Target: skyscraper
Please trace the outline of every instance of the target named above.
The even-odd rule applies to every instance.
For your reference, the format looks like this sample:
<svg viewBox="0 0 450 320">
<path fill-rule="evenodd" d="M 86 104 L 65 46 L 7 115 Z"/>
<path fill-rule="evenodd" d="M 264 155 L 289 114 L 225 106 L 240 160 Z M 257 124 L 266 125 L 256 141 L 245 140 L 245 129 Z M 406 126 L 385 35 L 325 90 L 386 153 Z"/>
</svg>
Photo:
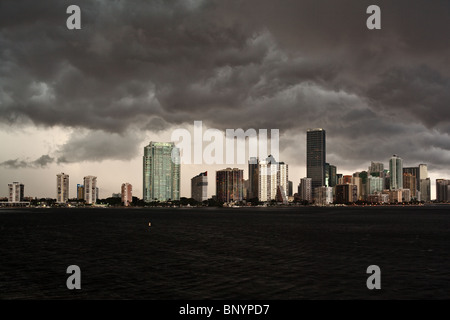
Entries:
<svg viewBox="0 0 450 320">
<path fill-rule="evenodd" d="M 315 192 L 316 197 L 313 202 L 317 205 L 321 206 L 325 206 L 333 203 L 333 189 L 332 187 L 328 187 L 322 186 L 324 187 L 318 187 Z"/>
<path fill-rule="evenodd" d="M 427 164 L 419 164 L 419 176 L 417 180 L 417 188 L 420 193 L 420 200 L 427 202 L 431 201 L 430 196 L 431 181 L 428 177 L 428 173 Z"/>
<path fill-rule="evenodd" d="M 132 202 L 132 185 L 129 183 L 123 183 L 121 187 L 121 202 L 122 202 L 124 206 L 129 206 Z"/>
<path fill-rule="evenodd" d="M 411 173 L 404 172 L 403 175 L 403 188 L 405 189 L 409 189 L 410 191 L 410 197 L 414 199 L 417 199 L 417 195 L 416 176 L 415 176 Z"/>
<path fill-rule="evenodd" d="M 84 199 L 86 204 L 95 204 L 97 200 L 97 177 L 93 176 L 88 176 L 84 177 Z"/>
<path fill-rule="evenodd" d="M 287 196 L 289 197 L 293 196 L 293 183 L 292 181 L 288 181 L 288 189 Z"/>
<path fill-rule="evenodd" d="M 312 189 L 311 185 L 312 183 L 312 179 L 310 178 L 305 178 L 307 177 L 300 179 L 299 196 L 301 201 L 306 201 L 309 203 L 313 202 L 312 201 Z"/>
<path fill-rule="evenodd" d="M 389 166 L 390 164 L 390 189 L 392 190 L 403 189 L 403 160 L 399 157 L 397 155 L 393 155 L 390 159 Z"/>
<path fill-rule="evenodd" d="M 431 200 L 431 182 L 430 178 L 425 178 L 427 179 L 421 179 L 420 182 L 420 189 L 421 201 L 428 202 L 432 201 Z"/>
<path fill-rule="evenodd" d="M 330 172 L 329 173 L 330 169 L 330 165 L 329 163 L 325 163 L 325 182 L 324 186 L 329 186 Z"/>
<path fill-rule="evenodd" d="M 57 175 L 57 179 L 56 183 L 57 187 L 57 198 L 56 196 L 57 203 L 67 203 L 69 196 L 69 175 L 62 173 L 58 174 Z"/>
<path fill-rule="evenodd" d="M 409 189 L 410 189 L 411 194 L 411 198 L 419 200 L 421 197 L 420 187 L 421 173 L 423 173 L 425 179 L 427 176 L 427 170 L 426 165 L 422 164 L 420 166 L 414 167 L 404 167 L 403 170 L 404 177 L 403 180 L 403 184 L 404 188 Z M 410 182 L 411 178 L 412 179 L 416 180 L 414 182 Z M 414 185 L 411 187 L 412 183 Z M 407 185 L 404 184 L 407 183 Z"/>
<path fill-rule="evenodd" d="M 353 176 L 352 178 L 351 176 L 351 182 L 349 183 L 357 186 L 357 192 L 356 201 L 361 200 L 362 198 L 362 191 L 363 189 L 362 184 L 362 180 L 359 176 L 357 177 Z"/>
<path fill-rule="evenodd" d="M 326 152 L 326 133 L 324 129 L 319 128 L 317 129 L 311 129 L 307 130 L 307 177 L 312 179 L 312 188 L 313 192 L 318 187 L 325 186 L 325 174 Z"/>
<path fill-rule="evenodd" d="M 248 163 L 249 176 L 248 177 L 249 183 L 247 200 L 258 198 L 259 194 L 259 188 L 258 184 L 259 176 L 259 159 L 255 157 L 251 157 Z"/>
<path fill-rule="evenodd" d="M 13 203 L 18 202 L 22 202 L 24 199 L 24 185 L 18 182 L 14 182 L 10 184 L 8 184 L 9 194 L 8 198 L 8 202 Z"/>
<path fill-rule="evenodd" d="M 281 192 L 281 197 L 286 199 L 289 186 L 288 185 L 288 165 L 283 162 L 277 162 L 271 154 L 269 157 L 259 162 L 258 175 L 259 173 L 258 184 L 259 195 L 258 197 L 259 201 L 263 201 L 263 202 L 277 199 L 277 192 Z"/>
<path fill-rule="evenodd" d="M 374 176 L 381 176 L 378 174 L 384 171 L 384 165 L 383 163 L 375 162 L 372 161 L 368 171 L 370 175 L 371 174 L 374 173 L 378 175 L 371 175 Z"/>
<path fill-rule="evenodd" d="M 199 202 L 204 202 L 202 201 L 208 200 L 207 194 L 208 180 L 207 175 L 207 171 L 203 172 L 196 176 L 191 179 L 191 198 Z"/>
<path fill-rule="evenodd" d="M 444 179 L 436 179 L 436 198 L 437 202 L 449 202 L 450 200 L 449 196 L 450 190 L 450 180 Z"/>
<path fill-rule="evenodd" d="M 77 200 L 84 200 L 84 185 L 78 184 L 77 185 Z"/>
<path fill-rule="evenodd" d="M 336 201 L 337 204 L 343 204 L 352 203 L 357 201 L 357 186 L 353 184 L 349 184 L 347 183 L 345 184 L 339 184 L 335 187 Z"/>
<path fill-rule="evenodd" d="M 217 171 L 216 172 L 216 196 L 218 201 L 228 203 L 228 202 L 243 201 L 243 170 L 236 168 L 229 168 Z"/>
<path fill-rule="evenodd" d="M 143 199 L 147 202 L 155 201 L 180 200 L 180 166 L 179 149 L 175 147 L 174 143 L 149 142 L 151 143 L 144 148 L 143 165 Z"/>
<path fill-rule="evenodd" d="M 424 179 L 428 178 L 428 173 L 427 164 L 419 164 L 419 177 L 420 179 Z"/>
<path fill-rule="evenodd" d="M 335 187 L 337 184 L 337 167 L 334 165 L 329 165 L 329 187 Z"/>
<path fill-rule="evenodd" d="M 377 193 L 381 193 L 383 191 L 384 187 L 384 182 L 383 178 L 379 177 L 369 176 L 367 179 L 367 185 L 366 183 L 367 193 L 368 195 L 372 195 Z"/>
</svg>

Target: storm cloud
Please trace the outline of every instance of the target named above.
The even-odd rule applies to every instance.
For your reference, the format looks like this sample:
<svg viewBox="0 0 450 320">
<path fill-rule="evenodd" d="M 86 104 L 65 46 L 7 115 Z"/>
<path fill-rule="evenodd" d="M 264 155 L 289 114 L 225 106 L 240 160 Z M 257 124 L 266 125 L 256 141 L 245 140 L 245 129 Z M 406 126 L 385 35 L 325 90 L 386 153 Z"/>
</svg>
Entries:
<svg viewBox="0 0 450 320">
<path fill-rule="evenodd" d="M 0 163 L 0 166 L 10 169 L 34 168 L 42 168 L 47 167 L 47 166 L 55 161 L 56 160 L 48 155 L 43 155 L 37 159 L 33 160 L 35 161 L 31 161 L 16 159 L 7 160 L 5 161 Z"/>
<path fill-rule="evenodd" d="M 404 1 L 316 0 L 299 1 L 247 0 L 243 1 L 171 0 L 162 1 L 1 1 L 0 9 L 0 121 L 8 125 L 25 126 L 32 122 L 38 126 L 58 126 L 81 129 L 83 134 L 73 136 L 50 156 L 59 162 L 100 161 L 107 159 L 123 160 L 138 155 L 139 132 L 154 131 L 191 124 L 197 119 L 214 128 L 279 128 L 282 136 L 280 147 L 286 149 L 310 127 L 322 127 L 327 130 L 329 159 L 349 167 L 399 154 L 411 162 L 426 162 L 437 168 L 448 166 L 450 155 L 449 137 L 450 127 L 450 3 L 446 1 Z M 79 5 L 82 12 L 82 30 L 68 30 L 65 23 L 68 16 L 65 12 L 69 4 Z M 366 8 L 371 4 L 379 5 L 382 12 L 382 30 L 366 29 Z M 27 162 L 17 159 L 1 165 L 12 167 L 28 166 Z M 292 157 L 304 159 L 304 150 L 298 150 Z"/>
</svg>

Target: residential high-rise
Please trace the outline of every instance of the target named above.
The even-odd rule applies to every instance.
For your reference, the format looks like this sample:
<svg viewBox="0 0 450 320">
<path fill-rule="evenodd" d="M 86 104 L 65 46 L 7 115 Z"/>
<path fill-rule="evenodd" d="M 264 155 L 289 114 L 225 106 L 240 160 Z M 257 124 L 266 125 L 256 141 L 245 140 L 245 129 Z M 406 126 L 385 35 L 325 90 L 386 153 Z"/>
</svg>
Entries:
<svg viewBox="0 0 450 320">
<path fill-rule="evenodd" d="M 417 178 L 417 189 L 420 193 L 421 199 L 422 201 L 429 202 L 430 200 L 430 179 L 428 179 L 428 171 L 427 164 L 419 164 L 419 175 Z"/>
<path fill-rule="evenodd" d="M 407 203 L 405 202 L 410 202 L 411 200 L 411 190 L 409 189 L 401 189 L 402 193 L 402 202 Z"/>
<path fill-rule="evenodd" d="M 289 190 L 288 169 L 288 164 L 287 164 L 283 162 L 280 162 L 276 164 L 278 165 L 277 172 L 277 178 L 276 185 L 277 183 L 277 188 L 280 188 L 282 195 L 283 198 L 287 198 Z"/>
<path fill-rule="evenodd" d="M 428 173 L 427 164 L 419 164 L 419 177 L 420 179 L 424 179 L 428 178 Z"/>
<path fill-rule="evenodd" d="M 436 198 L 437 202 L 449 202 L 450 200 L 449 196 L 450 190 L 450 180 L 444 179 L 436 179 Z"/>
<path fill-rule="evenodd" d="M 69 196 L 69 175 L 62 173 L 58 174 L 57 175 L 57 182 L 56 180 L 57 188 L 57 192 L 56 202 L 59 203 L 67 203 Z"/>
<path fill-rule="evenodd" d="M 21 202 L 24 200 L 24 185 L 18 182 L 14 182 L 10 184 L 8 184 L 9 194 L 8 198 L 8 202 L 12 203 Z"/>
<path fill-rule="evenodd" d="M 362 199 L 363 190 L 362 185 L 362 179 L 358 176 L 353 176 L 351 179 L 350 185 L 351 184 L 352 184 L 357 186 L 357 195 L 356 197 L 357 201 Z"/>
<path fill-rule="evenodd" d="M 245 200 L 250 199 L 248 198 L 249 194 L 249 181 L 248 179 L 244 179 L 243 182 L 243 196 Z"/>
<path fill-rule="evenodd" d="M 421 173 L 423 174 L 423 178 L 426 179 L 428 174 L 427 173 L 427 166 L 423 164 L 420 165 L 416 167 L 404 167 L 403 170 L 403 174 L 407 174 L 407 178 L 404 177 L 404 182 L 403 183 L 407 182 L 408 183 L 408 187 L 405 186 L 403 187 L 411 190 L 411 197 L 415 199 L 416 199 L 420 198 L 421 194 L 420 185 L 420 181 L 422 178 Z M 414 190 L 409 187 L 409 186 L 412 182 L 410 183 L 409 181 L 405 181 L 405 179 L 409 180 L 411 176 L 415 178 L 414 186 Z"/>
<path fill-rule="evenodd" d="M 145 202 L 157 201 L 180 200 L 180 157 L 179 150 L 173 142 L 168 143 L 154 142 L 150 142 L 150 144 L 144 148 L 143 165 L 143 198 Z"/>
<path fill-rule="evenodd" d="M 339 177 L 338 184 L 351 184 L 352 182 L 352 180 L 353 176 L 349 175 L 345 175 L 340 178 Z"/>
<path fill-rule="evenodd" d="M 389 199 L 390 203 L 402 203 L 403 201 L 403 189 L 396 189 L 388 191 L 389 195 Z"/>
<path fill-rule="evenodd" d="M 369 174 L 376 173 L 376 174 L 380 173 L 384 171 L 384 165 L 383 163 L 375 162 L 372 161 L 368 171 Z"/>
<path fill-rule="evenodd" d="M 420 186 L 421 200 L 425 202 L 430 202 L 431 200 L 431 182 L 430 178 L 425 178 L 427 179 L 421 179 L 420 182 Z"/>
<path fill-rule="evenodd" d="M 390 189 L 392 190 L 403 189 L 403 160 L 399 157 L 397 155 L 393 155 L 390 159 Z"/>
<path fill-rule="evenodd" d="M 307 177 L 300 179 L 299 196 L 301 201 L 307 201 L 308 203 L 312 203 L 312 179 L 310 178 L 305 178 Z"/>
<path fill-rule="evenodd" d="M 259 162 L 259 166 L 258 173 L 259 176 L 258 181 L 258 189 L 259 193 L 258 196 L 258 200 L 263 202 L 268 201 L 272 198 L 271 189 L 270 187 L 272 179 L 272 175 L 276 174 L 276 169 L 272 170 L 271 163 L 264 159 Z"/>
<path fill-rule="evenodd" d="M 366 199 L 367 193 L 367 189 L 368 177 L 369 175 L 367 171 L 361 171 L 363 172 L 358 172 L 354 174 L 354 177 L 359 178 L 360 178 L 359 186 L 358 189 L 359 195 L 358 199 L 361 200 L 362 200 Z"/>
<path fill-rule="evenodd" d="M 367 182 L 366 186 L 367 190 L 367 195 L 374 195 L 374 194 L 382 192 L 384 188 L 384 179 L 380 177 L 376 177 L 370 176 L 367 178 Z"/>
<path fill-rule="evenodd" d="M 207 193 L 208 182 L 207 171 L 205 171 L 196 176 L 191 179 L 191 198 L 199 202 L 204 202 L 202 201 L 208 200 Z"/>
<path fill-rule="evenodd" d="M 124 206 L 129 206 L 132 202 L 132 185 L 129 183 L 123 183 L 121 187 L 121 202 L 122 202 Z"/>
<path fill-rule="evenodd" d="M 226 203 L 239 201 L 243 201 L 243 170 L 236 168 L 228 168 L 222 170 L 216 171 L 216 196 L 218 201 Z"/>
<path fill-rule="evenodd" d="M 323 187 L 318 187 L 314 193 L 315 195 L 314 203 L 317 205 L 321 206 L 325 206 L 333 203 L 333 189 L 332 187 L 328 187 L 322 186 Z"/>
<path fill-rule="evenodd" d="M 95 204 L 97 200 L 97 177 L 93 176 L 88 176 L 84 177 L 84 199 L 86 204 Z"/>
<path fill-rule="evenodd" d="M 357 187 L 356 185 L 345 183 L 347 184 L 339 184 L 335 187 L 336 201 L 337 204 L 342 204 L 353 203 L 357 201 Z"/>
<path fill-rule="evenodd" d="M 248 171 L 249 169 L 248 178 L 249 182 L 248 193 L 247 198 L 248 200 L 258 198 L 259 196 L 259 187 L 258 183 L 259 179 L 259 159 L 255 157 L 251 157 L 248 163 Z"/>
<path fill-rule="evenodd" d="M 307 130 L 307 150 L 306 154 L 307 158 L 307 177 L 312 179 L 312 188 L 313 192 L 318 187 L 325 186 L 325 174 L 326 152 L 326 133 L 324 129 L 319 128 L 317 129 L 311 129 Z"/>
<path fill-rule="evenodd" d="M 84 200 L 84 185 L 78 184 L 77 185 L 77 200 Z"/>
<path fill-rule="evenodd" d="M 258 172 L 259 176 L 258 183 L 259 196 L 258 197 L 259 201 L 266 201 L 275 200 L 277 196 L 278 187 L 281 187 L 280 192 L 284 194 L 280 196 L 286 199 L 288 190 L 288 165 L 283 162 L 277 162 L 271 154 L 269 157 L 263 160 L 259 161 L 259 165 Z"/>
<path fill-rule="evenodd" d="M 404 172 L 403 175 L 403 189 L 409 189 L 410 191 L 410 197 L 414 199 L 417 199 L 417 194 L 418 192 L 416 184 L 416 176 L 412 175 L 414 174 Z"/>
</svg>

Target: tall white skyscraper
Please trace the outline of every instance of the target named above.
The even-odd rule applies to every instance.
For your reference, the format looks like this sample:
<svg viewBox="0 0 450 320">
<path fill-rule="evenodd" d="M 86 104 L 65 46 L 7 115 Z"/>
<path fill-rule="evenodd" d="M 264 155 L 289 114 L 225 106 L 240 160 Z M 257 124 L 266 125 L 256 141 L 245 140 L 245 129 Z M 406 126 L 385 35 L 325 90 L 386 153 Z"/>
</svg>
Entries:
<svg viewBox="0 0 450 320">
<path fill-rule="evenodd" d="M 390 167 L 390 189 L 392 190 L 403 189 L 403 160 L 399 157 L 397 155 L 393 155 L 391 158 L 389 163 Z"/>
<path fill-rule="evenodd" d="M 428 178 L 428 172 L 427 165 L 425 164 L 419 164 L 419 169 L 420 179 L 424 179 Z"/>
<path fill-rule="evenodd" d="M 56 193 L 57 191 L 57 198 L 56 196 L 57 203 L 67 203 L 69 196 L 69 175 L 62 173 L 58 173 L 57 176 L 56 182 L 57 188 Z"/>
<path fill-rule="evenodd" d="M 419 171 L 420 177 L 419 175 L 420 180 L 418 182 L 418 189 L 420 192 L 422 202 L 423 201 L 427 202 L 431 201 L 431 196 L 430 192 L 431 188 L 431 181 L 429 177 L 428 176 L 428 172 L 427 165 L 425 164 L 419 164 Z"/>
<path fill-rule="evenodd" d="M 283 162 L 278 162 L 270 155 L 269 157 L 259 162 L 258 173 L 258 177 L 259 201 L 268 201 L 275 200 L 277 196 L 277 191 L 284 193 L 280 196 L 283 198 L 287 198 L 288 182 L 288 165 Z"/>
<path fill-rule="evenodd" d="M 93 176 L 88 176 L 84 177 L 84 199 L 86 204 L 95 204 L 97 200 L 97 177 Z"/>
<path fill-rule="evenodd" d="M 258 193 L 259 193 L 258 197 L 259 201 L 270 201 L 272 198 L 271 186 L 273 178 L 272 175 L 276 175 L 276 170 L 272 171 L 272 167 L 270 162 L 266 159 L 260 160 L 258 166 L 259 166 L 258 173 Z"/>
</svg>

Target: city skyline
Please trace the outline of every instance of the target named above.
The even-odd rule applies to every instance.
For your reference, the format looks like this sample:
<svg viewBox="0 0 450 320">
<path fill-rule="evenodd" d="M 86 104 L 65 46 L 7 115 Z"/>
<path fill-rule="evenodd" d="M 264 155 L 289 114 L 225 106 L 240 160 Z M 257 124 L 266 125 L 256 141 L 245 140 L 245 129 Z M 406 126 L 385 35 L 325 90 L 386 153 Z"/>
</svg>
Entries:
<svg viewBox="0 0 450 320">
<path fill-rule="evenodd" d="M 403 167 L 403 159 L 394 154 L 389 160 L 389 170 L 384 170 L 384 164 L 372 161 L 367 171 L 355 172 L 351 175 L 337 174 L 336 166 L 326 163 L 326 138 L 324 128 L 306 130 L 307 147 L 306 160 L 313 167 L 316 178 L 320 180 L 313 187 L 313 177 L 301 178 L 298 188 L 298 200 L 318 203 L 324 205 L 330 203 L 333 196 L 337 203 L 353 202 L 388 194 L 392 198 L 409 202 L 412 198 L 425 201 L 436 200 L 430 198 L 431 181 L 429 177 L 427 164 L 420 164 L 415 167 Z M 287 203 L 288 193 L 292 193 L 293 183 L 288 177 L 288 164 L 277 161 L 270 155 L 262 159 L 249 157 L 247 179 L 244 178 L 244 170 L 236 168 L 221 169 L 216 171 L 216 188 L 213 194 L 208 195 L 207 171 L 200 173 L 191 179 L 190 197 L 200 202 L 215 196 L 222 202 L 233 202 L 253 199 L 252 180 L 256 181 L 259 201 L 266 202 L 273 200 Z M 144 148 L 142 177 L 144 193 L 141 199 L 145 202 L 175 200 L 180 200 L 180 150 L 174 142 L 152 142 Z M 76 192 L 78 200 L 83 199 L 88 204 L 93 204 L 100 199 L 96 176 L 84 176 L 83 185 L 77 184 Z M 56 183 L 56 203 L 66 203 L 69 199 L 69 175 L 58 172 Z M 119 194 L 112 193 L 112 197 L 119 196 L 126 207 L 131 202 L 132 186 L 128 183 L 123 183 Z M 19 181 L 9 185 L 9 202 L 18 202 L 14 185 L 19 186 Z M 447 199 L 447 189 L 437 192 L 437 200 Z M 24 184 L 20 183 L 20 202 L 24 197 Z M 441 180 L 447 181 L 447 179 L 436 179 L 436 189 Z M 347 185 L 347 192 L 339 191 Z M 337 183 L 334 189 L 333 181 L 336 177 Z M 308 181 L 307 192 L 304 185 Z M 186 151 L 181 148 L 181 153 Z"/>
<path fill-rule="evenodd" d="M 450 72 L 448 35 L 449 3 L 445 1 L 379 1 L 383 26 L 378 30 L 369 30 L 366 26 L 368 1 L 324 1 L 318 5 L 312 0 L 290 1 L 278 6 L 268 0 L 228 1 L 178 0 L 162 2 L 134 1 L 130 4 L 77 0 L 81 13 L 82 27 L 79 31 L 66 29 L 67 4 L 62 1 L 1 1 L 0 8 L 0 146 L 0 196 L 8 196 L 8 183 L 16 181 L 24 182 L 26 195 L 55 197 L 54 176 L 61 171 L 70 175 L 69 198 L 75 197 L 77 184 L 90 174 L 98 177 L 101 199 L 120 191 L 121 182 L 132 183 L 134 194 L 142 195 L 142 150 L 149 141 L 170 141 L 171 132 L 179 128 L 193 130 L 193 121 L 202 121 L 205 129 L 279 129 L 282 160 L 289 164 L 289 178 L 296 185 L 306 174 L 304 132 L 309 128 L 325 128 L 327 132 L 327 163 L 337 166 L 339 173 L 347 175 L 366 170 L 371 161 L 382 162 L 387 168 L 390 155 L 397 154 L 404 160 L 404 168 L 426 163 L 430 173 L 432 198 L 436 197 L 435 179 L 450 177 Z M 181 196 L 190 197 L 190 178 L 201 172 L 221 170 L 226 166 L 181 165 Z M 214 183 L 209 183 L 208 194 L 214 194 Z"/>
</svg>

